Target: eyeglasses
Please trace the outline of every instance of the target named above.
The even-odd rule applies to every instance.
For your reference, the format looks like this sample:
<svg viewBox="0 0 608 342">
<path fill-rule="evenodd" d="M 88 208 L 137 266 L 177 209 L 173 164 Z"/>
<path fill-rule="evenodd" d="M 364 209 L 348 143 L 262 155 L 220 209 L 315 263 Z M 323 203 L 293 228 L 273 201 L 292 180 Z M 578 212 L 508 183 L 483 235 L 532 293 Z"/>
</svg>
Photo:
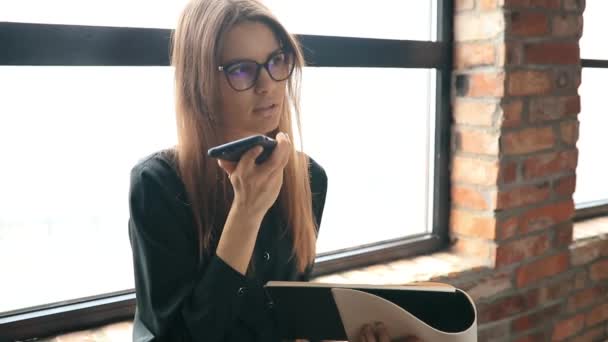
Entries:
<svg viewBox="0 0 608 342">
<path fill-rule="evenodd" d="M 253 87 L 257 81 L 262 67 L 267 70 L 270 77 L 277 82 L 287 80 L 291 75 L 295 65 L 293 52 L 285 50 L 279 50 L 270 55 L 266 62 L 261 64 L 251 60 L 242 60 L 219 66 L 218 70 L 224 72 L 228 82 L 233 89 L 237 91 L 244 91 Z"/>
</svg>

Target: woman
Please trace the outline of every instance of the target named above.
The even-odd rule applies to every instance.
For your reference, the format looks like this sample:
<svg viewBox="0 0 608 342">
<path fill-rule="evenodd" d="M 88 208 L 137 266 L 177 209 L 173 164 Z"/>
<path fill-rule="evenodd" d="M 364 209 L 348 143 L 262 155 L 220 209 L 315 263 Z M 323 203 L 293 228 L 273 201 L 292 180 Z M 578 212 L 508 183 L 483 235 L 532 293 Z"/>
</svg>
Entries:
<svg viewBox="0 0 608 342">
<path fill-rule="evenodd" d="M 183 11 L 173 36 L 172 63 L 175 69 L 176 106 L 178 143 L 175 148 L 156 153 L 140 161 L 131 172 L 129 233 L 133 252 L 137 305 L 133 331 L 135 341 L 278 341 L 262 285 L 271 280 L 309 280 L 315 255 L 315 245 L 324 205 L 328 179 L 322 167 L 302 153 L 296 151 L 291 141 L 293 108 L 299 131 L 298 96 L 299 79 L 304 62 L 298 43 L 263 5 L 254 0 L 193 0 Z M 250 149 L 238 163 L 217 162 L 206 157 L 207 148 L 254 134 L 265 134 L 275 138 L 279 143 L 268 160 L 259 165 L 254 163 L 262 148 Z M 367 341 L 375 341 L 375 333 L 366 330 Z"/>
</svg>

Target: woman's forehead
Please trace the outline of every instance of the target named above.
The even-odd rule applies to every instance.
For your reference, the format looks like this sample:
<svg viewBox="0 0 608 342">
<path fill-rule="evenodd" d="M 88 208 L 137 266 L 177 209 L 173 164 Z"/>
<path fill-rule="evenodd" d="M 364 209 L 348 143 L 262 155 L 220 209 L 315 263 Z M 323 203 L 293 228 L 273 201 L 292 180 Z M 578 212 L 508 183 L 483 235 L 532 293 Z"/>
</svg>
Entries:
<svg viewBox="0 0 608 342">
<path fill-rule="evenodd" d="M 258 22 L 245 22 L 237 25 L 228 31 L 224 38 L 223 49 L 221 56 L 221 63 L 225 63 L 232 60 L 245 59 L 254 60 L 259 63 L 263 63 L 271 53 L 277 50 L 280 46 L 274 33 L 268 25 Z"/>
</svg>

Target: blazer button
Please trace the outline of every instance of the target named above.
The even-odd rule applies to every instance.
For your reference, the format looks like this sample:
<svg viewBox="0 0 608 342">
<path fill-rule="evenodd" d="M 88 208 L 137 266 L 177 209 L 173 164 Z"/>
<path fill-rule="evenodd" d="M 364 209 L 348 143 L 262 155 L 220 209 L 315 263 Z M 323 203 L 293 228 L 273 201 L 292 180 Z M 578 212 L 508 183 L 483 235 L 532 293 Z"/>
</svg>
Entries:
<svg viewBox="0 0 608 342">
<path fill-rule="evenodd" d="M 269 261 L 270 260 L 270 256 L 269 252 L 266 251 L 263 256 L 263 257 L 265 261 Z"/>
<path fill-rule="evenodd" d="M 246 287 L 240 287 L 237 292 L 238 297 L 239 296 L 243 296 L 246 293 L 247 289 Z"/>
</svg>

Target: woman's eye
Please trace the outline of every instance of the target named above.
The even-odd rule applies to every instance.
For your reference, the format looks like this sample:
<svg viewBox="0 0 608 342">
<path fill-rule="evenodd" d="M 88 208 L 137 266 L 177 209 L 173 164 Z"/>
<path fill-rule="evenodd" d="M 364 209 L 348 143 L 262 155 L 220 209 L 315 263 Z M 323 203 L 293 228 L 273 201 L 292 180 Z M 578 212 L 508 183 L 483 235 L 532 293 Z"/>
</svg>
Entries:
<svg viewBox="0 0 608 342">
<path fill-rule="evenodd" d="M 240 63 L 242 64 L 237 64 L 229 68 L 228 71 L 229 75 L 233 77 L 248 77 L 255 72 L 255 66 L 247 63 Z"/>
<path fill-rule="evenodd" d="M 273 58 L 271 62 L 273 63 L 271 64 L 279 64 L 284 62 L 285 60 L 285 56 L 284 54 L 280 54 L 274 57 Z"/>
<path fill-rule="evenodd" d="M 228 73 L 232 75 L 237 75 L 242 73 L 243 71 L 243 70 L 242 66 L 238 65 L 229 68 Z"/>
</svg>

